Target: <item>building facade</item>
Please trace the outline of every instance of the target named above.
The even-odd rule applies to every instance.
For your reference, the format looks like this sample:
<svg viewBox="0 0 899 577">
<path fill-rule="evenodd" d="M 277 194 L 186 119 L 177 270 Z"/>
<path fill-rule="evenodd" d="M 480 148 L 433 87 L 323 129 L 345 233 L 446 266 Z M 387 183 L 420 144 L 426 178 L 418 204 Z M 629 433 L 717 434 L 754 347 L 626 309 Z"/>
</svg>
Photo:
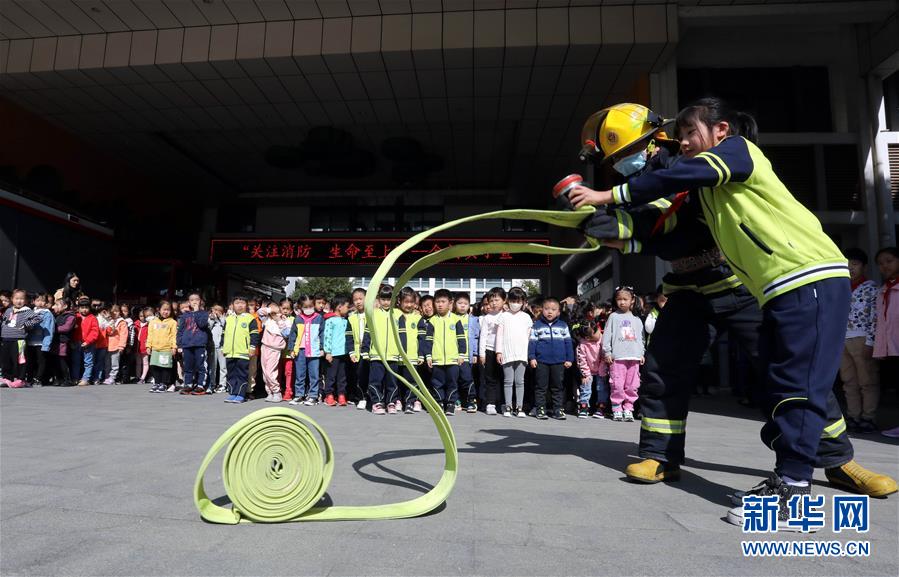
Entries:
<svg viewBox="0 0 899 577">
<path fill-rule="evenodd" d="M 351 243 L 365 255 L 363 241 L 379 247 L 456 218 L 506 208 L 549 208 L 552 183 L 570 172 L 590 173 L 576 161 L 581 123 L 596 110 L 620 101 L 638 101 L 669 117 L 695 97 L 715 94 L 758 117 L 762 146 L 793 193 L 814 210 L 841 247 L 859 246 L 870 251 L 896 242 L 895 202 L 899 167 L 899 9 L 895 0 L 793 2 L 536 0 L 271 0 L 147 0 L 84 4 L 43 1 L 6 1 L 0 12 L 0 115 L 10 130 L 0 167 L 0 179 L 99 213 L 116 235 L 117 259 L 164 258 L 190 264 L 205 279 L 239 275 L 264 279 L 291 276 L 371 276 L 376 263 L 346 256 Z M 537 278 L 554 295 L 577 291 L 603 299 L 621 279 L 650 291 L 666 269 L 653 259 L 601 253 L 582 258 L 500 262 L 450 263 L 432 273 L 435 278 Z M 576 246 L 583 240 L 576 232 L 499 219 L 448 231 L 444 240 L 505 239 Z M 214 248 L 230 241 L 273 254 L 257 262 Z M 343 247 L 343 257 L 306 262 L 295 254 L 321 250 Z"/>
</svg>

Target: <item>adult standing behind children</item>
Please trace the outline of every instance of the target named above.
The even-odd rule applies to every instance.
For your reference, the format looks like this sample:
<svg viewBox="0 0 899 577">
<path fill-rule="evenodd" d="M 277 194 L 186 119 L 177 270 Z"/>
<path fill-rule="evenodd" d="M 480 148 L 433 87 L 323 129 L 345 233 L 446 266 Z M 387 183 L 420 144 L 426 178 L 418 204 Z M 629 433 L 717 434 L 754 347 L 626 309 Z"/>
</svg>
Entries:
<svg viewBox="0 0 899 577">
<path fill-rule="evenodd" d="M 81 285 L 80 279 L 77 274 L 73 272 L 69 272 L 66 276 L 62 287 L 55 292 L 54 296 L 54 300 L 58 300 L 65 297 L 71 304 L 75 304 L 84 294 Z"/>
</svg>

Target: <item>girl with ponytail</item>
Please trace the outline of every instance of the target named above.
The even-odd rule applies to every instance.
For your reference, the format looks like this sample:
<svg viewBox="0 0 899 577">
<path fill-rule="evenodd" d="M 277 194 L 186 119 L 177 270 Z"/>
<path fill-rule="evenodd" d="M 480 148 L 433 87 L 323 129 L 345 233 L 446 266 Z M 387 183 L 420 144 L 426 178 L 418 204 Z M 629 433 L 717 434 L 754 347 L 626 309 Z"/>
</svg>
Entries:
<svg viewBox="0 0 899 577">
<path fill-rule="evenodd" d="M 789 530 L 787 503 L 792 496 L 810 494 L 809 486 L 822 434 L 838 434 L 835 429 L 826 431 L 827 401 L 839 367 L 850 300 L 849 268 L 845 256 L 825 233 L 814 214 L 797 201 L 775 173 L 763 152 L 756 146 L 757 128 L 751 116 L 733 111 L 719 98 L 704 98 L 680 111 L 676 123 L 683 159 L 670 167 L 641 174 L 610 190 L 596 191 L 578 186 L 568 194 L 573 206 L 646 203 L 687 189 L 697 193 L 703 216 L 724 259 L 762 308 L 759 362 L 766 374 L 764 407 L 766 422 L 761 433 L 764 443 L 776 452 L 775 474 L 750 491 L 755 496 L 779 495 L 780 508 L 778 528 Z M 726 518 L 734 524 L 743 524 L 743 506 L 732 509 Z"/>
</svg>

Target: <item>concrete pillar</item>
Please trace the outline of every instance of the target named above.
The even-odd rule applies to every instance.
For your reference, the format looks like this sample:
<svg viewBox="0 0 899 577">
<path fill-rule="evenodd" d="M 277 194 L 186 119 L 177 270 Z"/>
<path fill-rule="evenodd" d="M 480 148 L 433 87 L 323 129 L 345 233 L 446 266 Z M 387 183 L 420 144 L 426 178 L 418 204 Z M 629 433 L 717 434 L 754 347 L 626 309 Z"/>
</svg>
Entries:
<svg viewBox="0 0 899 577">
<path fill-rule="evenodd" d="M 883 88 L 883 79 L 875 73 L 869 73 L 864 82 L 865 98 L 862 112 L 864 116 L 860 131 L 860 141 L 864 162 L 863 169 L 866 205 L 869 226 L 877 230 L 876 245 L 871 247 L 872 253 L 882 246 L 895 246 L 896 241 L 894 212 L 889 186 L 889 171 L 886 132 L 886 109 Z"/>
</svg>

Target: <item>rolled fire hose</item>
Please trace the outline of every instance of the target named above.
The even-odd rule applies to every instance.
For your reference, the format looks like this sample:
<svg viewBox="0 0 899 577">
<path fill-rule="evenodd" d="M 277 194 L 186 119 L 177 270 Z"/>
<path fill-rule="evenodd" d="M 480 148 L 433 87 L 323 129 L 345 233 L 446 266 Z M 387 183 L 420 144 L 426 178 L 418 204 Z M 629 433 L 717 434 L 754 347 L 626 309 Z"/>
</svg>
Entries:
<svg viewBox="0 0 899 577">
<path fill-rule="evenodd" d="M 320 504 L 333 475 L 334 455 L 330 440 L 322 428 L 305 414 L 289 408 L 273 407 L 259 410 L 240 419 L 217 439 L 203 460 L 195 480 L 194 501 L 202 519 L 223 524 L 339 520 L 370 520 L 407 518 L 423 515 L 435 509 L 447 499 L 454 485 L 458 471 L 458 456 L 455 437 L 449 421 L 421 379 L 402 347 L 398 347 L 402 362 L 415 382 L 410 382 L 395 372 L 383 361 L 387 370 L 402 384 L 412 390 L 425 407 L 436 427 L 445 452 L 444 471 L 438 483 L 424 495 L 404 502 L 369 506 L 325 506 Z M 365 300 L 365 312 L 368 326 L 373 326 L 373 314 L 378 289 L 400 256 L 430 236 L 463 224 L 488 219 L 535 220 L 566 228 L 575 228 L 596 210 L 592 207 L 584 207 L 577 211 L 503 210 L 458 219 L 413 236 L 389 253 L 372 278 Z M 599 242 L 587 236 L 587 247 L 568 248 L 532 243 L 490 242 L 454 245 L 429 254 L 415 261 L 395 283 L 400 288 L 422 270 L 447 260 L 490 253 L 527 253 L 553 255 L 567 255 L 596 251 L 600 246 Z M 205 472 L 218 453 L 226 446 L 222 467 L 222 479 L 232 508 L 218 506 L 206 494 L 204 484 Z M 371 330 L 372 347 L 386 360 L 387 337 Z M 399 342 L 398 326 L 394 321 L 391 326 L 393 342 Z"/>
</svg>

